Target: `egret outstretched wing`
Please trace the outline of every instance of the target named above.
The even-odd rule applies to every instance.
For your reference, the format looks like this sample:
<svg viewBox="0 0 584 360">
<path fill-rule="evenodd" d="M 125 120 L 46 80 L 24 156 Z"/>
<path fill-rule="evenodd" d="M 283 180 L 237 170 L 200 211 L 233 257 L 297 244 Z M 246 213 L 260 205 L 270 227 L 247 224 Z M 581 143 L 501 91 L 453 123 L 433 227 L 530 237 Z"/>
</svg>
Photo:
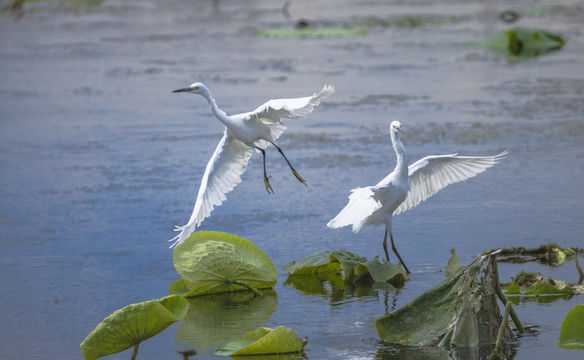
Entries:
<svg viewBox="0 0 584 360">
<path fill-rule="evenodd" d="M 494 156 L 482 156 L 478 157 L 464 156 L 457 156 L 456 154 L 442 155 L 433 155 L 425 157 L 410 165 L 408 169 L 410 181 L 410 190 L 404 202 L 394 211 L 393 215 L 399 214 L 416 206 L 448 185 L 473 177 L 491 167 L 504 158 L 508 151 L 506 151 Z"/>
<path fill-rule="evenodd" d="M 334 88 L 329 85 L 325 85 L 321 91 L 312 95 L 307 97 L 288 99 L 277 99 L 268 101 L 253 111 L 237 115 L 235 115 L 243 120 L 252 120 L 257 119 L 269 127 L 272 141 L 277 140 L 282 133 L 286 130 L 286 126 L 282 125 L 281 119 L 286 118 L 300 118 L 309 115 L 314 109 L 314 107 L 319 105 L 321 100 L 325 99 L 334 93 Z M 255 145 L 265 148 L 268 144 L 265 140 L 261 140 Z"/>
<path fill-rule="evenodd" d="M 383 205 L 380 202 L 374 199 L 375 193 L 372 187 L 366 187 L 362 188 L 356 188 L 351 190 L 348 203 L 334 219 L 330 220 L 326 225 L 330 228 L 340 228 L 348 225 L 352 225 L 352 229 L 355 233 L 359 232 L 371 215 Z"/>
<path fill-rule="evenodd" d="M 224 134 L 208 164 L 204 173 L 196 201 L 193 212 L 187 224 L 183 226 L 178 226 L 173 230 L 181 233 L 169 241 L 174 241 L 172 247 L 183 242 L 202 222 L 205 218 L 209 216 L 215 206 L 221 205 L 226 198 L 225 194 L 231 191 L 235 186 L 241 182 L 241 176 L 245 171 L 252 152 L 250 147 L 228 134 L 227 129 Z"/>
</svg>

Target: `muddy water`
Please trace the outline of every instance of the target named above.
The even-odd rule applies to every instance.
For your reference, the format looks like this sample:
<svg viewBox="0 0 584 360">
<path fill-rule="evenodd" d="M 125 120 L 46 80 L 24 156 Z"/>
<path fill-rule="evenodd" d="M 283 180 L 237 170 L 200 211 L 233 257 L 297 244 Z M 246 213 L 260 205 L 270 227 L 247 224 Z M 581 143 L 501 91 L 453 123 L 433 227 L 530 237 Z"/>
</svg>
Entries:
<svg viewBox="0 0 584 360">
<path fill-rule="evenodd" d="M 200 228 L 233 233 L 253 241 L 269 255 L 276 267 L 319 251 L 344 248 L 370 258 L 381 254 L 382 228 L 369 228 L 354 236 L 349 229 L 329 230 L 323 225 L 343 207 L 350 188 L 376 183 L 395 166 L 388 135 L 389 120 L 400 119 L 408 136 L 403 139 L 412 161 L 431 153 L 494 154 L 509 148 L 506 161 L 476 178 L 450 187 L 393 221 L 397 247 L 413 272 L 411 281 L 399 292 L 374 288 L 364 292 L 323 290 L 320 294 L 306 294 L 284 283 L 287 275 L 280 269 L 276 294 L 257 301 L 245 300 L 195 304 L 189 318 L 141 345 L 139 359 L 179 358 L 177 350 L 196 348 L 202 358 L 213 358 L 214 349 L 254 327 L 285 325 L 309 337 L 309 359 L 436 358 L 481 358 L 485 351 L 399 349 L 379 343 L 373 320 L 405 304 L 444 278 L 443 269 L 454 247 L 464 265 L 483 250 L 504 246 L 534 247 L 548 242 L 581 247 L 584 230 L 584 140 L 583 9 L 574 1 L 537 3 L 546 11 L 529 11 L 513 25 L 544 28 L 573 39 L 561 51 L 534 59 L 511 59 L 462 44 L 492 36 L 509 27 L 498 19 L 501 11 L 533 6 L 531 1 L 421 1 L 411 2 L 389 1 L 292 1 L 289 19 L 281 13 L 283 2 L 263 1 L 105 1 L 100 7 L 77 11 L 64 5 L 27 3 L 21 13 L 0 13 L 0 280 L 0 354 L 2 358 L 63 359 L 80 358 L 79 343 L 106 315 L 128 304 L 167 295 L 168 284 L 177 279 L 166 240 L 172 237 L 171 227 L 188 221 L 203 170 L 222 133 L 222 126 L 213 118 L 202 98 L 170 92 L 200 80 L 211 88 L 220 106 L 230 113 L 252 110 L 270 98 L 306 96 L 330 82 L 338 91 L 307 119 L 286 121 L 289 128 L 279 142 L 309 185 L 308 189 L 295 180 L 275 150 L 267 154 L 275 196 L 266 195 L 261 177 L 261 157 L 254 155 L 240 185 Z M 253 36 L 253 30 L 290 27 L 301 17 L 318 26 L 341 26 L 355 16 L 388 16 L 401 14 L 455 16 L 456 23 L 415 27 L 371 27 L 367 36 L 319 39 L 266 39 Z M 539 326 L 539 333 L 522 337 L 507 350 L 516 359 L 551 358 L 575 359 L 582 354 L 556 348 L 562 318 L 582 297 L 547 304 L 523 303 L 515 308 L 523 322 Z M 501 266 L 502 281 L 524 269 L 572 282 L 578 281 L 572 261 L 554 270 L 534 264 Z M 124 352 L 111 359 L 129 358 Z"/>
</svg>

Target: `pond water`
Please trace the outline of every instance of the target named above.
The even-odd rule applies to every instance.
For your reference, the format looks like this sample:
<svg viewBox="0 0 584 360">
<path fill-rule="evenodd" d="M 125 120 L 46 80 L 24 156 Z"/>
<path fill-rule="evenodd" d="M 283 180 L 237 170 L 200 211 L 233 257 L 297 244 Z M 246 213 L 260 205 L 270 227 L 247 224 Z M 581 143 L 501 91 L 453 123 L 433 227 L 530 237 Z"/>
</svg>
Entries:
<svg viewBox="0 0 584 360">
<path fill-rule="evenodd" d="M 195 348 L 199 358 L 212 359 L 215 348 L 255 327 L 285 325 L 308 337 L 307 356 L 312 359 L 484 358 L 489 350 L 404 349 L 381 344 L 375 329 L 375 319 L 402 306 L 444 279 L 444 269 L 453 247 L 464 265 L 486 249 L 514 246 L 534 247 L 548 242 L 583 247 L 584 223 L 584 84 L 583 7 L 576 1 L 335 1 L 291 1 L 287 18 L 282 10 L 285 1 L 105 0 L 99 7 L 82 9 L 68 3 L 25 3 L 22 12 L 0 12 L 0 287 L 0 356 L 5 359 L 78 359 L 80 343 L 106 315 L 128 304 L 166 296 L 168 285 L 178 278 L 168 246 L 172 227 L 188 221 L 204 168 L 224 130 L 201 97 L 170 92 L 203 80 L 227 113 L 250 111 L 271 98 L 308 96 L 330 82 L 337 92 L 305 119 L 284 121 L 289 128 L 278 142 L 310 187 L 296 181 L 275 149 L 268 150 L 268 169 L 275 195 L 265 193 L 260 156 L 254 154 L 241 183 L 199 229 L 229 232 L 252 241 L 272 259 L 280 275 L 274 294 L 257 299 L 195 300 L 188 318 L 141 345 L 138 359 L 180 359 L 176 351 Z M 281 267 L 291 261 L 326 250 L 346 249 L 369 259 L 382 254 L 383 228 L 368 228 L 355 235 L 347 228 L 330 231 L 325 225 L 345 204 L 350 188 L 375 184 L 395 167 L 395 156 L 389 142 L 389 121 L 401 120 L 410 162 L 429 154 L 454 153 L 488 156 L 509 148 L 509 155 L 503 162 L 474 179 L 450 186 L 416 208 L 393 219 L 396 245 L 412 273 L 411 280 L 400 290 L 335 291 L 327 287 L 319 294 L 306 294 L 285 283 L 287 276 Z M 509 346 L 510 359 L 581 358 L 582 353 L 556 347 L 561 321 L 574 305 L 583 303 L 582 295 L 550 303 L 523 302 L 515 308 L 522 322 L 538 326 L 538 333 L 524 336 Z M 454 22 L 425 26 L 369 27 L 367 36 L 308 39 L 268 39 L 252 35 L 254 30 L 289 28 L 301 18 L 318 27 L 339 27 L 356 16 L 385 18 L 394 15 L 430 15 L 456 18 Z M 465 42 L 489 38 L 512 26 L 544 28 L 572 39 L 559 51 L 532 59 L 512 59 L 485 50 L 463 46 Z M 535 264 L 500 265 L 502 282 L 524 269 L 571 282 L 579 280 L 573 261 L 554 269 Z M 501 22 L 500 11 L 523 9 L 521 17 L 512 25 Z M 129 359 L 129 351 L 108 358 Z"/>
</svg>

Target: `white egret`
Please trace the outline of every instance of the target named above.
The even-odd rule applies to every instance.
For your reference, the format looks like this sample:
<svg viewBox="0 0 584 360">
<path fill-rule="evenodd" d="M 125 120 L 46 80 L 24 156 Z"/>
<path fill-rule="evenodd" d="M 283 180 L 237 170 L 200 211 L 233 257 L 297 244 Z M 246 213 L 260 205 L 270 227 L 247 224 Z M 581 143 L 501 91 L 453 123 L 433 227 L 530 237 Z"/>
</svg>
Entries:
<svg viewBox="0 0 584 360">
<path fill-rule="evenodd" d="M 398 160 L 395 169 L 376 185 L 352 189 L 348 203 L 334 219 L 330 220 L 326 225 L 330 228 L 338 228 L 351 225 L 354 233 L 359 232 L 364 225 L 375 225 L 386 224 L 383 246 L 388 262 L 389 256 L 387 248 L 387 235 L 390 234 L 392 249 L 408 274 L 410 272 L 395 247 L 392 231 L 392 216 L 397 215 L 416 206 L 448 185 L 471 178 L 493 166 L 507 154 L 507 150 L 495 156 L 482 156 L 478 157 L 462 156 L 455 154 L 426 156 L 408 167 L 406 151 L 399 137 L 399 132 L 403 133 L 400 122 L 394 120 L 390 126 L 390 137 Z"/>
<path fill-rule="evenodd" d="M 321 91 L 310 96 L 299 98 L 270 100 L 253 111 L 229 116 L 218 107 L 210 91 L 204 84 L 197 82 L 186 88 L 179 89 L 172 92 L 184 92 L 201 95 L 207 100 L 213 113 L 225 126 L 224 134 L 206 167 L 201 183 L 192 214 L 186 225 L 175 227 L 174 231 L 181 232 L 169 241 L 174 241 L 172 247 L 183 242 L 210 214 L 215 206 L 219 206 L 226 199 L 225 195 L 241 182 L 241 175 L 245 172 L 253 148 L 262 153 L 263 158 L 264 178 L 265 187 L 268 193 L 274 193 L 269 181 L 266 171 L 265 149 L 271 144 L 279 151 L 295 176 L 302 184 L 307 185 L 305 181 L 292 166 L 282 150 L 275 142 L 287 127 L 281 123 L 281 118 L 300 118 L 309 115 L 320 102 L 334 93 L 334 88 L 326 84 Z"/>
</svg>

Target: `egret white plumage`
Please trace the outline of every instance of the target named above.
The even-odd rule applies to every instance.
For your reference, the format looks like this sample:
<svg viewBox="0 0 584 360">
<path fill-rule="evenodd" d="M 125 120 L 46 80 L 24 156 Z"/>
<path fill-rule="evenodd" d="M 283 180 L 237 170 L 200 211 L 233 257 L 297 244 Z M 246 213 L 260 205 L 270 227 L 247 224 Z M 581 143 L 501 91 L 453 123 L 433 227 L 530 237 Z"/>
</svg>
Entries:
<svg viewBox="0 0 584 360">
<path fill-rule="evenodd" d="M 326 225 L 330 228 L 338 228 L 351 225 L 354 233 L 359 232 L 364 225 L 376 225 L 385 224 L 385 232 L 383 246 L 388 262 L 389 256 L 387 248 L 387 238 L 388 232 L 391 240 L 392 249 L 408 274 L 409 270 L 396 249 L 392 233 L 392 216 L 397 215 L 416 206 L 448 185 L 471 178 L 493 166 L 507 155 L 507 150 L 495 156 L 458 156 L 454 154 L 425 156 L 408 167 L 406 151 L 399 137 L 399 133 L 403 133 L 400 121 L 393 121 L 390 126 L 390 137 L 398 160 L 394 170 L 376 185 L 352 189 L 348 203 L 334 219 L 330 220 Z"/>
<path fill-rule="evenodd" d="M 225 195 L 241 182 L 241 176 L 245 171 L 253 149 L 263 153 L 264 183 L 267 193 L 274 193 L 269 181 L 266 171 L 265 149 L 271 144 L 280 152 L 294 175 L 302 184 L 307 185 L 305 181 L 292 166 L 281 148 L 277 146 L 275 142 L 285 130 L 286 126 L 281 122 L 281 118 L 300 118 L 309 115 L 320 102 L 334 93 L 334 88 L 326 84 L 321 91 L 310 96 L 299 98 L 270 100 L 253 111 L 229 116 L 218 107 L 210 91 L 203 83 L 197 82 L 186 88 L 179 89 L 172 92 L 184 92 L 201 95 L 206 99 L 215 117 L 225 125 L 224 134 L 207 165 L 204 173 L 191 217 L 186 225 L 175 227 L 174 231 L 181 231 L 178 235 L 169 241 L 174 241 L 171 247 L 181 243 L 209 216 L 215 206 L 219 206 L 226 199 Z"/>
</svg>

